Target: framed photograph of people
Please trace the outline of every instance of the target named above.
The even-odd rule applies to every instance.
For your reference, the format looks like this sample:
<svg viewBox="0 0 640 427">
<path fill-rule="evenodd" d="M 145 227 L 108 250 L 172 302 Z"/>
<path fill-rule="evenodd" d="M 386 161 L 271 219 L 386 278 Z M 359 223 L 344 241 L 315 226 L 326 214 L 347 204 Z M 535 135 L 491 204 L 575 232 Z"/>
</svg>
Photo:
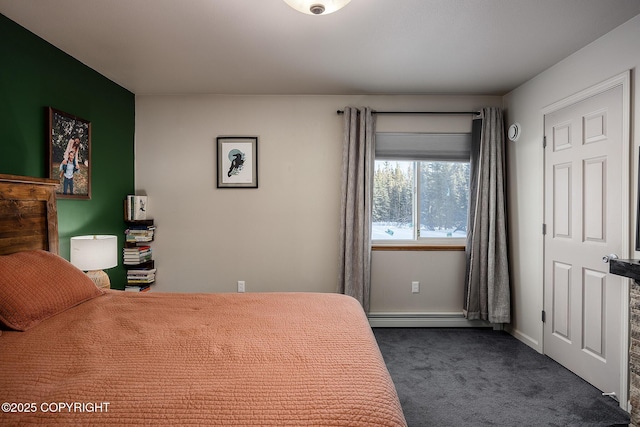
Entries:
<svg viewBox="0 0 640 427">
<path fill-rule="evenodd" d="M 257 149 L 258 137 L 225 136 L 227 137 L 217 137 L 217 188 L 258 188 L 258 159 Z"/>
<path fill-rule="evenodd" d="M 59 180 L 60 184 L 56 190 L 56 198 L 91 199 L 91 123 L 85 120 L 67 113 L 48 107 L 48 119 L 47 150 L 48 156 L 47 164 L 50 178 Z"/>
</svg>

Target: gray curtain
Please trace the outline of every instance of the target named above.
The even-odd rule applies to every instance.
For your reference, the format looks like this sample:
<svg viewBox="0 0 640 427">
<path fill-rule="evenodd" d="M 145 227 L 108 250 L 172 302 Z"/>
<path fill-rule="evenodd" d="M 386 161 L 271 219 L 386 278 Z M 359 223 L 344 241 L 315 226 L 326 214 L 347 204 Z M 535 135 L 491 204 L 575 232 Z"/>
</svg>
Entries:
<svg viewBox="0 0 640 427">
<path fill-rule="evenodd" d="M 510 289 L 507 244 L 507 234 L 505 185 L 504 128 L 502 110 L 498 108 L 483 108 L 478 118 L 474 120 L 472 134 L 471 173 L 469 207 L 469 218 L 466 251 L 467 261 L 465 291 L 464 312 L 465 317 L 470 320 L 478 319 L 487 320 L 492 323 L 510 323 Z"/>
<path fill-rule="evenodd" d="M 354 297 L 360 302 L 367 314 L 369 310 L 371 251 L 371 229 L 372 195 L 375 144 L 374 140 L 375 122 L 371 108 L 344 108 L 343 127 L 344 131 L 343 150 L 342 191 L 340 236 L 338 292 Z"/>
</svg>

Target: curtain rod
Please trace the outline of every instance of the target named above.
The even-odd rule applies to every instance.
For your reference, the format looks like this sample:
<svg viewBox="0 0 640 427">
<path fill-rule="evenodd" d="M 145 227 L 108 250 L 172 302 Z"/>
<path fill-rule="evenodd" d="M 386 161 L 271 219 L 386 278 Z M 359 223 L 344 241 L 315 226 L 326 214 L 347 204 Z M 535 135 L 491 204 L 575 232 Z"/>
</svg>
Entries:
<svg viewBox="0 0 640 427">
<path fill-rule="evenodd" d="M 478 111 L 472 112 L 446 112 L 424 111 L 378 111 L 372 110 L 372 114 L 385 115 L 476 115 L 480 113 Z M 344 114 L 344 110 L 337 110 L 338 115 Z"/>
</svg>

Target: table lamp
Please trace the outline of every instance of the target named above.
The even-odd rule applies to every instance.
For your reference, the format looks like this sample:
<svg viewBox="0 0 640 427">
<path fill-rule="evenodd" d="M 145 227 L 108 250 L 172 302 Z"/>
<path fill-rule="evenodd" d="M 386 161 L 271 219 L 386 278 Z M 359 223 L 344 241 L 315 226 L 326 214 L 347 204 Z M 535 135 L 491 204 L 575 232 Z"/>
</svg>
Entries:
<svg viewBox="0 0 640 427">
<path fill-rule="evenodd" d="M 78 268 L 84 271 L 99 288 L 110 288 L 110 277 L 102 270 L 118 266 L 117 236 L 105 235 L 88 235 L 86 236 L 77 236 L 71 238 L 70 262 Z"/>
</svg>

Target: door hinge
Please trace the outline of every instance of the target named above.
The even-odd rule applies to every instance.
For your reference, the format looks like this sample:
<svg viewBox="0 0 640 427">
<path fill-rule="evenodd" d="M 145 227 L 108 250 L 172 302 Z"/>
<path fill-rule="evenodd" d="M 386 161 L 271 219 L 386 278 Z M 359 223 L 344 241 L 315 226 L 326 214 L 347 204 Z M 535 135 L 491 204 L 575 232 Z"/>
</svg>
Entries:
<svg viewBox="0 0 640 427">
<path fill-rule="evenodd" d="M 546 312 L 543 310 L 542 309 L 541 318 L 542 322 L 545 323 L 546 321 Z"/>
<path fill-rule="evenodd" d="M 547 143 L 547 139 L 545 135 L 543 138 L 542 144 L 544 149 L 545 147 L 546 149 Z"/>
<path fill-rule="evenodd" d="M 543 223 L 542 226 L 542 234 L 545 235 L 546 235 L 546 224 Z"/>
</svg>

